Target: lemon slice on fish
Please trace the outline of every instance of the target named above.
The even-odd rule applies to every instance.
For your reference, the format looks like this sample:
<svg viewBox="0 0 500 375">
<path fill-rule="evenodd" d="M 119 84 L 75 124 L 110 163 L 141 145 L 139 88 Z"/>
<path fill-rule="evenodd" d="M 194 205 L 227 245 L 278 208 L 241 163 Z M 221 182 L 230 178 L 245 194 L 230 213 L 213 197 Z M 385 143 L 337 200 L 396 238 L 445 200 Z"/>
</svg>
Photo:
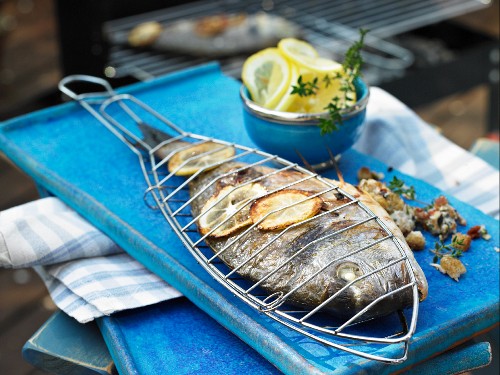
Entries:
<svg viewBox="0 0 500 375">
<path fill-rule="evenodd" d="M 179 151 L 171 157 L 168 163 L 168 171 L 173 173 L 178 176 L 187 176 L 192 175 L 202 169 L 207 170 L 214 168 L 216 163 L 221 162 L 231 157 L 235 154 L 235 149 L 231 146 L 227 146 L 212 142 L 208 142 L 196 145 Z"/>
<path fill-rule="evenodd" d="M 253 223 L 259 222 L 258 228 L 264 230 L 272 230 L 283 229 L 293 224 L 303 221 L 312 217 L 318 213 L 322 205 L 322 199 L 318 197 L 311 197 L 311 193 L 306 191 L 289 189 L 291 190 L 282 190 L 263 197 L 255 201 L 252 205 L 250 211 L 250 216 Z"/>
<path fill-rule="evenodd" d="M 274 108 L 289 87 L 290 81 L 290 66 L 287 60 L 282 56 L 277 48 L 268 48 L 250 56 L 245 62 L 242 69 L 242 79 L 246 87 L 249 91 L 254 102 L 267 108 Z"/>
<path fill-rule="evenodd" d="M 198 224 L 200 232 L 204 235 L 208 233 L 213 229 L 215 230 L 208 236 L 215 237 L 222 237 L 227 236 L 244 227 L 250 225 L 252 221 L 249 215 L 250 207 L 249 201 L 259 196 L 266 194 L 266 189 L 258 182 L 238 187 L 230 186 L 226 186 L 208 200 L 203 207 L 201 211 L 202 216 L 200 218 Z"/>
</svg>

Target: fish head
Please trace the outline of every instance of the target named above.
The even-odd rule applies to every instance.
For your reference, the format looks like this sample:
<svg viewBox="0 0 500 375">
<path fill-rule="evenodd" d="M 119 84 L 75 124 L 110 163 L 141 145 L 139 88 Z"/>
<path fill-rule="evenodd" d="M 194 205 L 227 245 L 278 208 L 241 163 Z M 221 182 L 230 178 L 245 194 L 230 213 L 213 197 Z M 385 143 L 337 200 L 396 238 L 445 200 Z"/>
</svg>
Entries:
<svg viewBox="0 0 500 375">
<path fill-rule="evenodd" d="M 331 275 L 331 281 L 327 294 L 329 298 L 336 296 L 328 306 L 338 312 L 342 312 L 342 316 L 347 316 L 351 317 L 358 313 L 363 312 L 359 319 L 367 319 L 372 317 L 385 315 L 412 305 L 413 301 L 411 283 L 411 277 L 404 260 L 388 266 L 391 260 L 385 259 L 375 259 L 367 260 L 367 254 L 361 254 L 357 256 L 351 256 L 336 263 L 333 268 Z"/>
</svg>

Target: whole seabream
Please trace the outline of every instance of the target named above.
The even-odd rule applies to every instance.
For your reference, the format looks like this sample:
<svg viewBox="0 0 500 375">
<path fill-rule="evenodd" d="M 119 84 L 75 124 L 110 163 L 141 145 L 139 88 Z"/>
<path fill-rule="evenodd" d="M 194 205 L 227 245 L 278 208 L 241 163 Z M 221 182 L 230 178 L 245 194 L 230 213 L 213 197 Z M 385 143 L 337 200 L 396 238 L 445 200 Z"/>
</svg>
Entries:
<svg viewBox="0 0 500 375">
<path fill-rule="evenodd" d="M 191 210 L 199 230 L 204 236 L 207 244 L 222 261 L 244 278 L 256 283 L 270 294 L 284 299 L 287 304 L 313 309 L 321 305 L 322 310 L 343 318 L 351 317 L 368 307 L 373 301 L 380 300 L 363 313 L 363 318 L 382 316 L 413 304 L 411 288 L 403 288 L 411 282 L 410 274 L 415 275 L 420 301 L 427 297 L 427 281 L 399 229 L 384 210 L 367 194 L 346 183 L 331 181 L 327 183 L 295 170 L 278 170 L 264 165 L 252 166 L 239 162 L 224 162 L 200 174 L 190 182 Z M 230 146 L 207 142 L 204 147 L 188 148 L 181 150 L 195 158 L 169 164 L 169 172 L 184 176 L 187 167 L 194 173 L 197 161 L 215 154 L 229 158 L 232 154 Z M 172 161 L 179 145 L 175 142 L 158 150 L 161 158 L 168 155 Z M 369 209 L 375 217 L 358 205 L 357 200 Z M 266 218 L 272 219 L 272 225 L 263 225 Z M 392 235 L 388 235 L 379 222 L 387 227 Z M 208 164 L 206 158 L 199 166 L 204 167 Z M 284 201 L 283 209 L 279 209 L 280 199 Z M 305 201 L 308 205 L 298 209 Z M 341 190 L 330 187 L 339 185 Z M 263 207 L 271 207 L 267 213 Z"/>
<path fill-rule="evenodd" d="M 163 24 L 156 21 L 145 22 L 137 25 L 125 36 L 115 35 L 109 35 L 110 40 L 115 43 L 126 43 L 133 47 L 146 47 L 161 51 L 173 52 L 198 56 L 217 57 L 253 52 L 266 47 L 275 45 L 281 39 L 287 37 L 295 37 L 300 35 L 300 28 L 295 24 L 279 16 L 261 12 L 254 14 L 218 14 L 197 18 L 182 19 Z"/>
</svg>

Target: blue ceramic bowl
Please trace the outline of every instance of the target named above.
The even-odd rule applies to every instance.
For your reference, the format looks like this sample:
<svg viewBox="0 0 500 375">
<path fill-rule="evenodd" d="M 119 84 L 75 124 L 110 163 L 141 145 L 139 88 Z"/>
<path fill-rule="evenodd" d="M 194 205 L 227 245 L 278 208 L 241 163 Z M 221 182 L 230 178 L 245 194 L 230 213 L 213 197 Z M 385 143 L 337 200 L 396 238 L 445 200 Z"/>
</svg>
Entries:
<svg viewBox="0 0 500 375">
<path fill-rule="evenodd" d="M 335 156 L 340 155 L 354 144 L 361 135 L 366 114 L 366 107 L 369 97 L 369 90 L 366 84 L 361 80 L 356 80 L 355 85 L 358 100 L 355 105 L 342 111 L 343 121 L 338 130 L 322 136 L 318 125 L 320 117 L 327 118 L 329 113 L 302 114 L 272 110 L 262 107 L 251 100 L 247 89 L 243 85 L 240 91 L 240 95 L 243 102 L 244 123 L 249 136 L 260 149 L 279 156 L 293 162 L 302 162 L 296 150 L 306 159 L 309 164 L 320 167 L 330 160 L 329 148 Z"/>
</svg>

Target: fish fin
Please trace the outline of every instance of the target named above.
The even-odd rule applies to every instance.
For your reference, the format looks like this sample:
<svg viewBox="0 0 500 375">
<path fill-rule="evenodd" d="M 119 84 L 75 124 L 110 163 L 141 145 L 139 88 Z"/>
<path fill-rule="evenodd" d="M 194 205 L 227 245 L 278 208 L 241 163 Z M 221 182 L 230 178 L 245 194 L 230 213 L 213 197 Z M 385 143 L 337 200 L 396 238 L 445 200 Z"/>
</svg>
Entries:
<svg viewBox="0 0 500 375">
<path fill-rule="evenodd" d="M 143 122 L 139 122 L 138 126 L 143 136 L 143 141 L 151 147 L 154 147 L 164 141 L 172 138 L 172 136 L 162 131 L 152 127 Z"/>
<path fill-rule="evenodd" d="M 315 171 L 311 164 L 307 161 L 303 155 L 296 149 L 294 149 L 294 150 L 299 157 L 302 161 L 306 169 L 310 171 L 311 172 L 315 173 Z"/>
<path fill-rule="evenodd" d="M 331 162 L 334 167 L 341 187 L 344 186 L 345 186 L 345 181 L 338 165 L 337 160 L 333 154 L 333 153 L 329 147 L 327 145 L 327 151 L 328 151 Z"/>
</svg>

